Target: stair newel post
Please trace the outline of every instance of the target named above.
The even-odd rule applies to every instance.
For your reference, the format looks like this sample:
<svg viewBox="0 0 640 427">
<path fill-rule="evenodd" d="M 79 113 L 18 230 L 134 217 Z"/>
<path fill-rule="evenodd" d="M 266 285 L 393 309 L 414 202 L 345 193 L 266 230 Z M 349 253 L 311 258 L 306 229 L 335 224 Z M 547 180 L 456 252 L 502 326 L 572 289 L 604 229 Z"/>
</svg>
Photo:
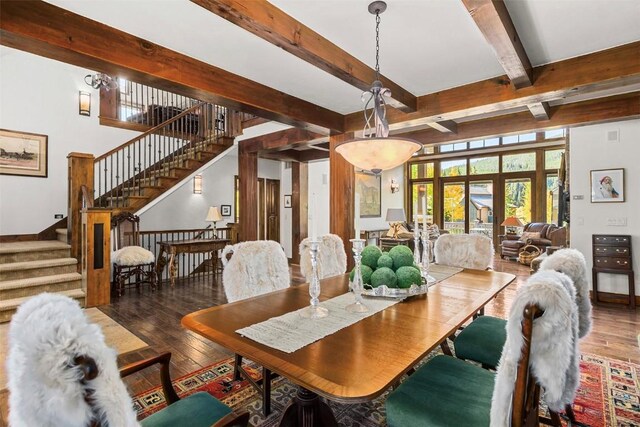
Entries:
<svg viewBox="0 0 640 427">
<path fill-rule="evenodd" d="M 110 264 L 111 245 L 110 241 L 112 209 L 90 208 L 85 208 L 81 211 L 82 225 L 82 257 L 80 262 L 83 288 L 86 296 L 85 307 L 92 307 L 110 303 Z"/>
<path fill-rule="evenodd" d="M 84 208 L 83 203 L 83 194 L 82 187 L 86 186 L 86 193 L 92 197 L 94 193 L 94 158 L 93 154 L 72 152 L 67 156 L 68 162 L 68 225 L 67 230 L 68 236 L 68 241 L 71 246 L 71 256 L 79 261 L 78 267 L 79 271 L 82 253 L 82 225 L 81 210 Z"/>
</svg>

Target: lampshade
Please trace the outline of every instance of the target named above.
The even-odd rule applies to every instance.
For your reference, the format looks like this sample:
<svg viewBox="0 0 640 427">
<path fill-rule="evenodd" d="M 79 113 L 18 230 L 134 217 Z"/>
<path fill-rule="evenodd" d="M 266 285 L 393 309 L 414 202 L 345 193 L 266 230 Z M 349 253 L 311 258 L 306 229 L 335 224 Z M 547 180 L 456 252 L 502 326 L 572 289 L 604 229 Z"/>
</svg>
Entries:
<svg viewBox="0 0 640 427">
<path fill-rule="evenodd" d="M 86 116 L 90 116 L 91 106 L 91 94 L 87 92 L 81 91 L 79 91 L 79 114 L 82 115 Z"/>
<path fill-rule="evenodd" d="M 518 218 L 512 216 L 505 219 L 501 224 L 501 226 L 514 227 L 521 227 L 525 224 Z"/>
<path fill-rule="evenodd" d="M 215 222 L 218 221 L 222 220 L 222 217 L 219 211 L 218 207 L 210 207 L 206 218 L 205 221 Z"/>
<path fill-rule="evenodd" d="M 406 221 L 406 217 L 405 214 L 404 209 L 400 208 L 389 208 L 388 210 L 387 208 L 386 221 L 389 222 L 402 222 Z"/>
<path fill-rule="evenodd" d="M 340 143 L 336 147 L 336 151 L 340 154 L 350 163 L 359 168 L 377 173 L 390 169 L 402 164 L 411 158 L 414 153 L 422 148 L 422 144 L 412 140 L 404 138 L 392 137 L 358 138 Z"/>
</svg>

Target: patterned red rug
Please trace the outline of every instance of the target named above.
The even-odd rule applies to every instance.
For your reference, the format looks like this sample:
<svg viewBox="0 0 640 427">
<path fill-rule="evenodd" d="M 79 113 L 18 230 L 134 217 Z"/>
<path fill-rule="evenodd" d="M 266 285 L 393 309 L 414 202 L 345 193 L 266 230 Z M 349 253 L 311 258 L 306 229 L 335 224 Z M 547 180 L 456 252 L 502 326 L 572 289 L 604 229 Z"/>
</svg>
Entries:
<svg viewBox="0 0 640 427">
<path fill-rule="evenodd" d="M 594 427 L 625 427 L 640 426 L 640 365 L 620 361 L 599 356 L 584 354 L 581 361 L 581 385 L 573 409 L 579 422 Z M 259 396 L 247 381 L 232 382 L 233 359 L 230 358 L 180 378 L 174 381 L 174 386 L 181 397 L 200 391 L 206 391 L 233 408 L 248 410 L 251 414 L 251 425 L 268 427 L 277 425 L 281 413 L 290 402 L 297 388 L 285 379 L 280 378 L 274 382 L 272 389 L 272 404 L 273 412 L 266 420 L 261 414 L 262 404 Z M 376 426 L 385 425 L 384 404 L 385 395 L 368 403 L 348 405 L 329 402 L 340 425 L 359 426 Z M 135 396 L 134 401 L 140 420 L 166 406 L 160 386 Z M 251 365 L 246 367 L 256 379 L 260 377 L 260 371 Z"/>
</svg>

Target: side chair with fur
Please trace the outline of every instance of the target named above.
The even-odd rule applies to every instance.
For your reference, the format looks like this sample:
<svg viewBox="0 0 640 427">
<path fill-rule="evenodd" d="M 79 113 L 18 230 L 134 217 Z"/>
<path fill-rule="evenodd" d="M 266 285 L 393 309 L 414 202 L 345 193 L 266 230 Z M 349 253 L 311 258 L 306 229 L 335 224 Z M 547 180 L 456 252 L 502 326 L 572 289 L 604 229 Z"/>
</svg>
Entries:
<svg viewBox="0 0 640 427">
<path fill-rule="evenodd" d="M 319 246 L 317 263 L 318 275 L 320 279 L 345 274 L 347 266 L 347 258 L 342 239 L 338 236 L 334 234 L 328 234 L 321 237 Z M 299 248 L 301 273 L 305 276 L 307 283 L 311 281 L 312 268 L 309 247 L 310 238 L 305 238 L 300 244 Z"/>
<path fill-rule="evenodd" d="M 435 243 L 434 250 L 436 263 L 452 266 L 473 269 L 484 270 L 492 265 L 494 251 L 491 239 L 486 236 L 478 234 L 444 234 L 437 239 Z"/>
<path fill-rule="evenodd" d="M 180 400 L 172 386 L 169 374 L 170 352 L 117 369 L 115 351 L 106 345 L 101 329 L 98 325 L 90 323 L 77 301 L 62 295 L 43 293 L 28 300 L 20 306 L 12 319 L 9 329 L 9 348 L 7 362 L 9 397 L 9 424 L 13 427 L 139 427 L 153 427 L 187 423 L 191 426 L 247 426 L 249 414 L 235 415 L 229 408 L 207 393 L 197 393 Z M 138 423 L 132 400 L 121 378 L 138 371 L 160 362 L 163 387 L 168 406 Z"/>
</svg>

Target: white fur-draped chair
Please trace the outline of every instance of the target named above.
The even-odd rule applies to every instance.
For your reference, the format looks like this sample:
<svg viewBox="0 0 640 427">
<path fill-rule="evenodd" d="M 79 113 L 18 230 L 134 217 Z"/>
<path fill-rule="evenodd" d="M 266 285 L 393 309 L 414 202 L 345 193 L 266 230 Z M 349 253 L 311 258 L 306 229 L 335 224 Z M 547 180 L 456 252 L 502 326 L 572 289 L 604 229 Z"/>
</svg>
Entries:
<svg viewBox="0 0 640 427">
<path fill-rule="evenodd" d="M 116 363 L 116 352 L 106 346 L 100 327 L 90 323 L 77 302 L 61 295 L 44 293 L 30 299 L 19 307 L 11 322 L 9 330 L 9 352 L 7 362 L 9 397 L 9 424 L 14 427 L 46 427 L 50 426 L 87 427 L 95 416 L 104 426 L 138 426 L 132 401 L 121 379 Z M 94 360 L 99 372 L 96 378 L 83 382 L 84 373 L 76 358 L 80 356 L 89 357 Z M 85 397 L 91 389 L 93 408 L 85 401 Z"/>
<path fill-rule="evenodd" d="M 340 275 L 346 273 L 347 263 L 347 258 L 342 239 L 338 236 L 334 234 L 328 234 L 321 237 L 319 247 L 317 259 L 317 267 L 319 279 Z M 300 268 L 307 281 L 311 282 L 312 268 L 309 247 L 310 238 L 305 238 L 300 244 L 299 248 L 300 260 Z"/>
<path fill-rule="evenodd" d="M 435 259 L 436 263 L 446 265 L 472 269 L 484 270 L 492 265 L 494 251 L 491 239 L 486 236 L 478 234 L 444 234 L 437 239 L 434 248 Z"/>
<path fill-rule="evenodd" d="M 226 246 L 223 251 L 221 258 L 224 267 L 223 274 L 223 285 L 228 302 L 232 302 L 290 287 L 290 275 L 287 258 L 281 245 L 274 241 L 248 241 Z M 274 376 L 269 369 L 262 367 L 262 385 L 249 381 L 262 394 L 263 402 L 263 413 L 267 417 L 270 413 L 271 380 Z M 250 375 L 242 368 L 242 356 L 236 353 L 235 358 L 234 380 L 240 379 L 240 376 L 251 379 Z"/>
<path fill-rule="evenodd" d="M 387 397 L 385 405 L 389 427 L 419 426 L 439 426 L 446 427 L 455 425 L 474 426 L 508 427 L 515 425 L 531 425 L 538 420 L 539 393 L 533 385 L 533 381 L 544 390 L 545 400 L 551 410 L 560 410 L 574 398 L 579 382 L 579 353 L 577 345 L 577 309 L 573 301 L 573 285 L 566 275 L 553 271 L 545 271 L 531 277 L 526 285 L 519 288 L 512 304 L 507 325 L 507 341 L 496 373 L 453 357 L 441 355 L 429 360 Z M 522 394 L 513 393 L 517 384 L 522 386 Z M 512 411 L 513 405 L 522 408 L 522 412 Z M 528 363 L 519 366 L 528 357 Z"/>
</svg>

